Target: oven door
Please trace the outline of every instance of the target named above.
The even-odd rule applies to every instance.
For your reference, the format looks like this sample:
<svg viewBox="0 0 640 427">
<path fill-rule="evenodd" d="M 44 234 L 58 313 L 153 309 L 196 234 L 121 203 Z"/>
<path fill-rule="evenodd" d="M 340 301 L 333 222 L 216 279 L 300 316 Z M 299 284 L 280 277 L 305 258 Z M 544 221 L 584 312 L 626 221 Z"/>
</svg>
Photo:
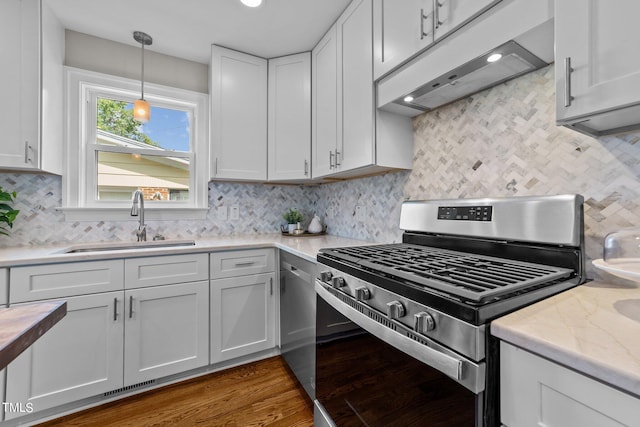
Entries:
<svg viewBox="0 0 640 427">
<path fill-rule="evenodd" d="M 316 393 L 314 426 L 482 426 L 483 412 L 483 391 L 475 392 L 429 364 L 398 349 L 399 345 L 389 338 L 389 333 L 402 335 L 390 329 L 376 333 L 373 325 L 368 322 L 370 318 L 335 296 L 320 283 L 316 282 L 317 301 L 316 332 Z M 441 361 L 437 355 L 427 354 L 426 360 L 435 355 L 434 364 L 456 376 L 452 371 L 456 358 L 446 354 Z M 469 366 L 459 359 L 458 375 L 469 374 Z M 475 365 L 481 372 L 479 380 L 484 381 L 484 366 Z"/>
</svg>

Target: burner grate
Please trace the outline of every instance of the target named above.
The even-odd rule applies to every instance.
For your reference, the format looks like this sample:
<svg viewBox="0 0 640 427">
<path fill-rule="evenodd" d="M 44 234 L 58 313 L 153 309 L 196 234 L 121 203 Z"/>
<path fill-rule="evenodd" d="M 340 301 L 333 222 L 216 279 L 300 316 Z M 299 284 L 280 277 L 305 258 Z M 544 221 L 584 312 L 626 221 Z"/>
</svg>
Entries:
<svg viewBox="0 0 640 427">
<path fill-rule="evenodd" d="M 419 285 L 452 294 L 469 301 L 482 302 L 510 293 L 570 276 L 574 272 L 569 269 L 454 251 L 402 243 L 403 244 L 373 245 L 322 250 L 324 254 L 374 272 L 381 272 L 389 276 L 402 279 Z"/>
</svg>

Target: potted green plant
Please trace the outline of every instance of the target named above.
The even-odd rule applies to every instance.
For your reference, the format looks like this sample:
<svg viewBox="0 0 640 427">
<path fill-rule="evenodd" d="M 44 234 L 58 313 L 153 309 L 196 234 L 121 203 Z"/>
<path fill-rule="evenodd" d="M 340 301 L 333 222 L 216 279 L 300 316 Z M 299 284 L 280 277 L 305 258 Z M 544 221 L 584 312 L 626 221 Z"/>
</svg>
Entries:
<svg viewBox="0 0 640 427">
<path fill-rule="evenodd" d="M 17 195 L 16 191 L 10 192 L 5 192 L 1 186 L 0 189 L 0 234 L 8 235 L 9 228 L 12 228 L 14 222 L 20 210 L 13 209 L 11 205 L 14 201 Z"/>
<path fill-rule="evenodd" d="M 298 224 L 304 220 L 304 216 L 295 208 L 291 208 L 286 211 L 283 216 L 288 225 L 288 233 L 293 234 Z"/>
</svg>

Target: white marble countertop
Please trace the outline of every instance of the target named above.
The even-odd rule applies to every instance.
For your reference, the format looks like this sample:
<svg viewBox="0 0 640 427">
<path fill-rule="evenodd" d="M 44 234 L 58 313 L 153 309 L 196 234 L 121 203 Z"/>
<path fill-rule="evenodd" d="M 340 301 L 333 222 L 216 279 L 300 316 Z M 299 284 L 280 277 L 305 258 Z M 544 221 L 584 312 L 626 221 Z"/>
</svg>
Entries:
<svg viewBox="0 0 640 427">
<path fill-rule="evenodd" d="M 491 332 L 496 337 L 635 395 L 640 397 L 640 284 L 612 279 L 611 282 L 595 281 L 584 284 L 493 321 L 491 325 Z"/>
<path fill-rule="evenodd" d="M 304 237 L 286 236 L 279 233 L 275 234 L 248 234 L 229 236 L 210 237 L 201 239 L 195 239 L 195 245 L 189 246 L 161 247 L 152 247 L 130 250 L 104 250 L 92 252 L 62 253 L 67 249 L 75 245 L 70 244 L 53 246 L 19 247 L 0 248 L 0 267 L 11 267 L 28 265 L 108 259 L 174 254 L 206 252 L 222 250 L 242 249 L 266 247 L 273 247 L 287 251 L 315 263 L 317 253 L 321 248 L 362 245 L 371 243 L 365 241 L 326 235 Z"/>
</svg>

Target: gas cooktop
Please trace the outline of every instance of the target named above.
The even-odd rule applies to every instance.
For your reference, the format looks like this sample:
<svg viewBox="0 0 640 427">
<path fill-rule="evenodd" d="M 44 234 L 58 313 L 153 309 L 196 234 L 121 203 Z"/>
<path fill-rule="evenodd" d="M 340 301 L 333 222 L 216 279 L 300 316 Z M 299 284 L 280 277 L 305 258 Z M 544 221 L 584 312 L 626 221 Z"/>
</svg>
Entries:
<svg viewBox="0 0 640 427">
<path fill-rule="evenodd" d="M 367 271 L 380 274 L 392 279 L 404 281 L 429 289 L 440 291 L 470 302 L 482 303 L 494 300 L 499 297 L 571 276 L 573 272 L 571 269 L 511 260 L 404 243 L 327 249 L 322 251 L 324 256 L 340 261 L 356 269 L 360 268 Z"/>
</svg>

